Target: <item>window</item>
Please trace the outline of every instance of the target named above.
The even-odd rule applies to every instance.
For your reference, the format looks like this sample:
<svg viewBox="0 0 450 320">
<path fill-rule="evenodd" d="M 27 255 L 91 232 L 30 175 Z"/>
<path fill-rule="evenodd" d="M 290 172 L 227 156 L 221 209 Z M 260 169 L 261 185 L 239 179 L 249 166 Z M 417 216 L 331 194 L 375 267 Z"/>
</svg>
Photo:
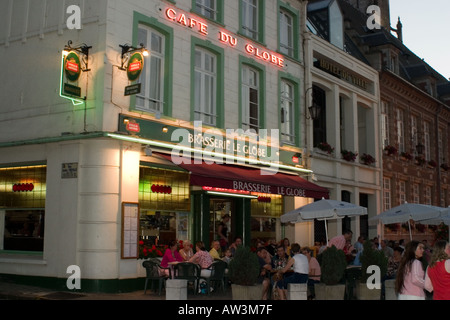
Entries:
<svg viewBox="0 0 450 320">
<path fill-rule="evenodd" d="M 284 10 L 280 10 L 280 28 L 279 32 L 280 42 L 280 52 L 285 55 L 292 57 L 294 56 L 294 18 L 288 13 Z"/>
<path fill-rule="evenodd" d="M 430 123 L 425 121 L 424 122 L 424 144 L 425 148 L 424 149 L 425 155 L 425 159 L 426 161 L 430 161 L 431 159 L 431 152 L 430 133 Z"/>
<path fill-rule="evenodd" d="M 398 108 L 396 109 L 397 131 L 397 142 L 399 146 L 399 151 L 402 152 L 406 152 L 405 140 L 404 129 L 404 111 Z"/>
<path fill-rule="evenodd" d="M 384 192 L 384 211 L 389 210 L 391 207 L 391 182 L 390 178 L 384 178 L 383 180 Z"/>
<path fill-rule="evenodd" d="M 417 120 L 417 116 L 413 115 L 411 115 L 411 135 L 412 147 L 415 151 L 419 142 L 418 141 L 418 133 Z"/>
<path fill-rule="evenodd" d="M 281 136 L 283 142 L 291 143 L 291 144 L 295 143 L 295 126 L 294 117 L 295 119 L 294 111 L 294 107 L 295 103 L 294 98 L 294 86 L 289 82 L 283 79 L 281 82 Z"/>
<path fill-rule="evenodd" d="M 262 33 L 260 29 L 263 25 L 259 23 L 260 10 L 262 10 L 261 3 L 263 2 L 259 0 L 241 0 L 241 9 L 240 13 L 241 17 L 241 25 L 242 31 L 241 31 L 243 35 L 260 42 L 264 39 L 262 37 Z"/>
<path fill-rule="evenodd" d="M 318 86 L 313 86 L 313 104 L 319 105 L 320 109 L 319 119 L 313 121 L 313 142 L 315 148 L 322 142 L 327 142 L 326 121 L 326 92 Z"/>
<path fill-rule="evenodd" d="M 45 165 L 31 165 L 28 166 L 0 168 L 0 209 L 0 227 L 0 250 L 26 251 L 43 252 L 46 191 L 46 175 L 47 171 Z"/>
<path fill-rule="evenodd" d="M 358 109 L 358 146 L 359 154 L 369 153 L 368 152 L 368 150 L 367 145 L 368 147 L 367 127 L 368 109 L 364 106 L 359 104 Z"/>
<path fill-rule="evenodd" d="M 389 145 L 389 120 L 388 103 L 382 100 L 381 105 L 381 126 L 382 144 L 383 148 Z"/>
<path fill-rule="evenodd" d="M 259 97 L 260 93 L 259 72 L 251 67 L 244 65 L 242 69 L 242 126 L 244 130 L 250 129 L 254 130 L 258 132 L 260 125 L 260 101 Z"/>
<path fill-rule="evenodd" d="M 195 120 L 199 120 L 208 125 L 216 126 L 217 122 L 217 108 L 216 104 L 217 88 L 217 62 L 216 56 L 212 54 L 208 51 L 198 47 L 195 50 L 195 96 L 194 100 L 195 112 Z"/>
<path fill-rule="evenodd" d="M 195 11 L 200 14 L 212 20 L 216 20 L 217 18 L 217 1 L 215 0 L 196 0 L 195 3 Z"/>
<path fill-rule="evenodd" d="M 412 191 L 413 195 L 413 203 L 419 204 L 420 202 L 420 196 L 419 185 L 417 184 L 413 184 L 412 189 L 413 187 L 413 193 Z"/>
<path fill-rule="evenodd" d="M 400 181 L 399 184 L 399 197 L 400 205 L 405 203 L 406 201 L 406 182 L 404 181 Z"/>
<path fill-rule="evenodd" d="M 439 159 L 438 163 L 440 163 L 439 161 L 445 162 L 443 138 L 443 130 L 439 128 L 438 131 L 438 153 Z"/>
<path fill-rule="evenodd" d="M 424 204 L 429 205 L 433 204 L 432 203 L 431 197 L 432 191 L 432 187 L 430 186 L 425 186 L 424 191 L 425 191 L 424 198 Z"/>
<path fill-rule="evenodd" d="M 143 70 L 140 77 L 141 91 L 136 97 L 136 108 L 140 110 L 145 111 L 164 113 L 164 78 L 165 56 L 165 37 L 160 33 L 150 28 L 143 26 L 139 26 L 138 33 L 138 43 L 142 43 L 151 53 L 146 59 Z"/>
</svg>

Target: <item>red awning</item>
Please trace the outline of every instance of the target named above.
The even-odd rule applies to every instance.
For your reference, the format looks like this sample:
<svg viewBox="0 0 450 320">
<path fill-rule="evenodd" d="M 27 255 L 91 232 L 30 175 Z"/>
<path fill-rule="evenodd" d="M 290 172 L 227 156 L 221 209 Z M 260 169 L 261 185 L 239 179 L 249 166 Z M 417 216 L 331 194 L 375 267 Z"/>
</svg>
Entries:
<svg viewBox="0 0 450 320">
<path fill-rule="evenodd" d="M 193 185 L 246 191 L 262 193 L 275 194 L 286 196 L 292 196 L 307 197 L 319 199 L 324 198 L 329 198 L 329 193 L 327 189 L 310 182 L 296 175 L 292 175 L 280 173 L 266 175 L 260 169 L 224 164 L 208 164 L 204 162 L 195 165 L 193 159 L 190 164 L 181 163 L 178 166 L 190 172 L 190 184 Z M 166 159 L 171 160 L 171 155 L 160 154 Z"/>
</svg>

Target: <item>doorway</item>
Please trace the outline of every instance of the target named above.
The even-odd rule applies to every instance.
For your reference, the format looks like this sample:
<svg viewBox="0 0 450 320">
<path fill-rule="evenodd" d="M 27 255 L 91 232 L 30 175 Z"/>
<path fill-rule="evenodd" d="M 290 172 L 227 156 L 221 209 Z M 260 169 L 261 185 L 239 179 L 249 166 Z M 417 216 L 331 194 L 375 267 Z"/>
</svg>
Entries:
<svg viewBox="0 0 450 320">
<path fill-rule="evenodd" d="M 225 223 L 226 234 L 228 239 L 228 244 L 231 244 L 234 238 L 234 224 L 235 210 L 236 206 L 235 199 L 224 197 L 226 198 L 210 198 L 210 213 L 209 217 L 210 221 L 209 226 L 210 226 L 209 235 L 209 239 L 211 244 L 213 240 L 219 239 L 218 233 L 219 227 L 225 214 L 228 214 L 230 217 L 229 221 Z"/>
</svg>

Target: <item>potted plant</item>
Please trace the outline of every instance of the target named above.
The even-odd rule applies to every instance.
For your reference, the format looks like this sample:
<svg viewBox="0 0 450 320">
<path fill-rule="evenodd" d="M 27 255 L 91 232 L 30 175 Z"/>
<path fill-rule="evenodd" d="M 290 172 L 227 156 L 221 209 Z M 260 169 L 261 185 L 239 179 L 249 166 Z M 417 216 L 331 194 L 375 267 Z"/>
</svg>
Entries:
<svg viewBox="0 0 450 320">
<path fill-rule="evenodd" d="M 447 163 L 443 163 L 443 165 L 442 163 L 440 167 L 445 171 L 448 171 L 450 168 L 448 164 Z"/>
<path fill-rule="evenodd" d="M 345 254 L 342 250 L 338 250 L 335 246 L 333 246 L 326 249 L 319 257 L 321 269 L 321 278 L 320 283 L 315 285 L 316 300 L 343 300 L 345 295 L 345 283 L 343 283 L 344 274 L 347 267 L 347 263 Z"/>
<path fill-rule="evenodd" d="M 381 280 L 385 275 L 387 271 L 387 266 L 388 260 L 383 251 L 375 249 L 369 240 L 364 243 L 362 252 L 360 257 L 361 265 L 361 274 L 360 283 L 356 287 L 356 295 L 359 300 L 380 300 L 381 296 Z M 373 281 L 379 281 L 379 288 L 369 288 L 368 282 L 374 284 Z M 380 274 L 376 274 L 369 268 L 375 266 L 379 266 Z M 379 275 L 379 279 L 373 278 L 377 276 Z"/>
<path fill-rule="evenodd" d="M 384 148 L 384 150 L 387 152 L 385 153 L 389 156 L 398 154 L 397 153 L 397 148 L 393 147 L 395 146 L 389 145 Z"/>
<path fill-rule="evenodd" d="M 357 156 L 358 156 L 358 153 L 355 153 L 351 151 L 346 150 L 342 150 L 341 152 L 343 159 L 350 162 L 354 162 L 355 161 Z"/>
<path fill-rule="evenodd" d="M 262 286 L 260 285 L 256 285 L 258 277 L 260 273 L 260 267 L 257 254 L 251 251 L 249 247 L 241 246 L 236 249 L 233 259 L 229 262 L 229 278 L 231 282 L 233 300 L 261 300 Z"/>
<path fill-rule="evenodd" d="M 364 153 L 361 157 L 361 159 L 365 165 L 370 165 L 376 162 L 375 158 L 373 157 L 369 154 Z"/>
<path fill-rule="evenodd" d="M 334 148 L 329 144 L 326 142 L 322 142 L 320 143 L 319 143 L 317 147 L 321 150 L 327 152 L 328 154 L 332 154 L 334 152 Z"/>
</svg>

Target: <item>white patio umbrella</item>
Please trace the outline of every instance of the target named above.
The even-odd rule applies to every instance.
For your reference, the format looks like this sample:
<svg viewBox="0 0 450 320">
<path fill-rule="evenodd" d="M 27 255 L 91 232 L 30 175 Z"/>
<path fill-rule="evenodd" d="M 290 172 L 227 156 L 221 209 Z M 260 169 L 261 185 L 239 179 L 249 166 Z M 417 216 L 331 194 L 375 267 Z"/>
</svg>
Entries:
<svg viewBox="0 0 450 320">
<path fill-rule="evenodd" d="M 441 223 L 445 223 L 443 224 L 450 226 L 450 206 L 447 208 L 443 208 L 439 217 L 431 219 L 421 220 L 420 222 L 421 224 L 432 225 L 440 225 Z"/>
<path fill-rule="evenodd" d="M 409 203 L 406 202 L 403 204 L 395 207 L 383 212 L 376 216 L 371 218 L 368 221 L 370 225 L 375 225 L 380 222 L 384 224 L 402 223 L 407 222 L 409 227 L 410 240 L 412 240 L 412 237 L 410 221 L 411 220 L 422 223 L 423 220 L 434 219 L 440 217 L 445 209 L 440 207 L 428 205 L 421 204 Z"/>
<path fill-rule="evenodd" d="M 328 244 L 328 233 L 326 220 L 335 219 L 340 219 L 346 216 L 358 216 L 367 214 L 367 208 L 343 201 L 326 199 L 322 198 L 321 200 L 305 205 L 285 214 L 280 217 L 282 223 L 299 223 L 314 219 L 325 220 L 325 225 L 326 239 Z"/>
</svg>

